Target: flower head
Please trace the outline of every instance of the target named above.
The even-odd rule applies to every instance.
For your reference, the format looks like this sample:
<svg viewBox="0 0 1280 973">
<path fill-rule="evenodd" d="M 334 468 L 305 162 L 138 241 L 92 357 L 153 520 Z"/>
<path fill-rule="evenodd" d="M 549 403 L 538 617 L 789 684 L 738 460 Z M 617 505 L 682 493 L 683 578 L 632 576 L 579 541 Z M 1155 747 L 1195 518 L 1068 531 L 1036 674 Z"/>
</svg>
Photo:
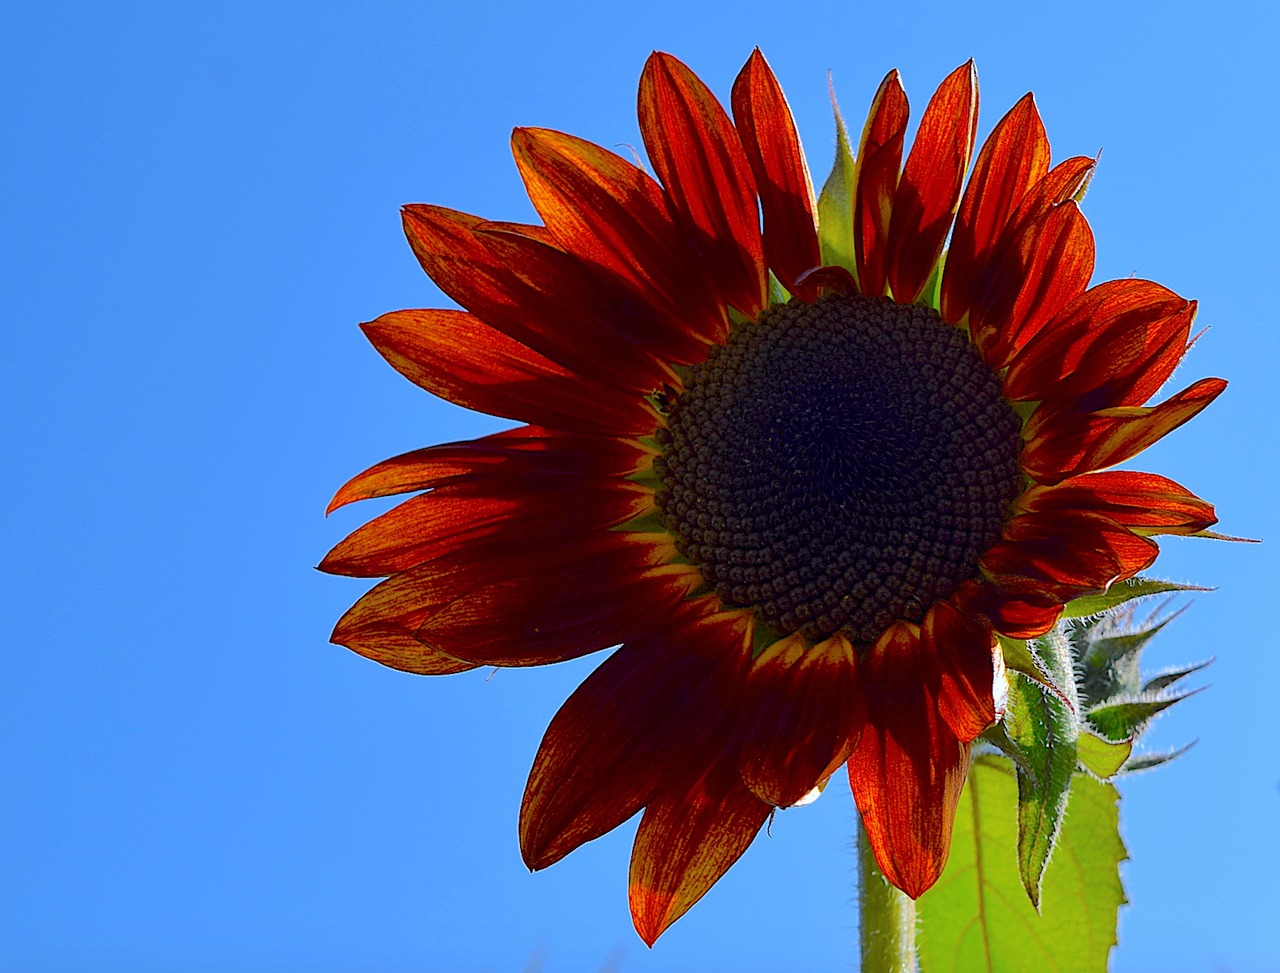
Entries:
<svg viewBox="0 0 1280 973">
<path fill-rule="evenodd" d="M 556 662 L 619 645 L 565 703 L 548 728 L 531 772 L 520 816 L 521 851 L 530 867 L 542 868 L 643 810 L 631 864 L 631 905 L 638 932 L 650 944 L 741 856 L 774 808 L 797 805 L 844 766 L 879 865 L 894 885 L 917 897 L 941 874 L 973 740 L 1002 714 L 1004 667 L 998 636 L 1029 638 L 1052 628 L 1067 601 L 1136 575 L 1157 557 L 1153 534 L 1200 532 L 1216 521 L 1211 505 L 1157 474 L 1111 470 L 1202 410 L 1226 385 L 1211 378 L 1146 407 L 1186 352 L 1195 304 L 1150 281 L 1131 279 L 1090 286 L 1094 239 L 1077 203 L 1095 163 L 1079 156 L 1050 167 L 1049 144 L 1030 94 L 998 122 L 966 179 L 977 126 L 977 83 L 971 63 L 950 74 L 929 103 L 906 153 L 907 99 L 894 72 L 877 91 L 855 155 L 845 152 L 819 206 L 783 92 L 757 50 L 732 87 L 732 119 L 690 69 L 664 53 L 651 56 L 639 85 L 640 128 L 655 176 L 605 149 L 554 130 L 516 129 L 512 150 L 542 225 L 498 223 L 435 206 L 406 206 L 404 229 L 425 272 L 464 310 L 393 311 L 364 326 L 373 345 L 406 377 L 447 400 L 523 424 L 479 440 L 424 448 L 380 463 L 343 486 L 332 507 L 374 496 L 417 494 L 348 536 L 322 562 L 331 573 L 385 578 L 340 619 L 332 640 L 391 667 L 426 674 Z"/>
</svg>

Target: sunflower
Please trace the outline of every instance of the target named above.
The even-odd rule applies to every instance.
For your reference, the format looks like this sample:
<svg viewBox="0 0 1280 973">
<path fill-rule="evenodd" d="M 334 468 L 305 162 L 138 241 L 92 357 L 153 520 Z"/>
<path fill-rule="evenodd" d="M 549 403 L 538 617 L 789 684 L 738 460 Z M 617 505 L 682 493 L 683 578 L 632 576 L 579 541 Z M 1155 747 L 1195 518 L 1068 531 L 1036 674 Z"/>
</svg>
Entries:
<svg viewBox="0 0 1280 973">
<path fill-rule="evenodd" d="M 1212 507 L 1175 482 L 1154 474 L 1113 469 L 1204 409 L 1226 385 L 1210 378 L 1147 407 L 1187 350 L 1195 304 L 1146 279 L 1093 285 L 1094 239 L 1078 204 L 1096 162 L 1079 156 L 1050 167 L 1049 145 L 1031 94 L 995 125 L 966 180 L 978 121 L 973 63 L 951 72 L 928 103 L 904 163 L 908 105 L 896 71 L 877 90 L 855 155 L 846 150 L 818 204 L 786 99 L 758 50 L 734 81 L 730 115 L 688 67 L 665 53 L 650 56 L 639 84 L 639 124 L 654 176 L 614 153 L 556 130 L 516 129 L 513 154 L 542 225 L 495 222 L 433 205 L 406 206 L 403 228 L 426 274 L 463 309 L 393 311 L 363 326 L 375 348 L 405 377 L 447 401 L 523 424 L 476 440 L 420 449 L 377 464 L 342 487 L 329 509 L 363 498 L 416 494 L 339 542 L 320 567 L 335 574 L 383 578 L 339 620 L 332 640 L 387 666 L 424 675 L 557 662 L 618 646 L 568 699 L 548 727 L 532 768 L 518 823 L 527 865 L 539 870 L 643 810 L 630 865 L 630 904 L 638 933 L 650 944 L 743 854 L 773 810 L 806 801 L 843 765 L 880 869 L 912 898 L 931 887 L 943 868 L 973 740 L 1002 715 L 1004 667 L 999 638 L 1029 639 L 1051 629 L 1068 601 L 1137 575 L 1158 556 L 1152 534 L 1195 534 L 1216 522 Z"/>
</svg>

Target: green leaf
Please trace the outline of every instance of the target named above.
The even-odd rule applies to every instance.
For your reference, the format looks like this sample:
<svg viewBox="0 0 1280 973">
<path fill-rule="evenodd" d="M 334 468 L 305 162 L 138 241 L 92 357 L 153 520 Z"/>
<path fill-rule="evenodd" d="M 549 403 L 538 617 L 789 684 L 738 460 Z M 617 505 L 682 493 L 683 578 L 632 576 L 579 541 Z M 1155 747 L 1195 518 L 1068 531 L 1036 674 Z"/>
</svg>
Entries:
<svg viewBox="0 0 1280 973">
<path fill-rule="evenodd" d="M 949 863 L 937 884 L 917 901 L 921 973 L 1104 973 L 1110 948 L 1116 943 L 1116 912 L 1125 899 L 1119 876 L 1119 862 L 1127 857 L 1118 832 L 1118 794 L 1114 786 L 1077 774 L 1055 856 L 1044 876 L 1040 914 L 1021 893 L 1014 854 L 1017 831 L 1011 810 L 1018 789 L 1013 769 L 1005 758 L 990 756 L 976 760 L 959 803 Z"/>
<path fill-rule="evenodd" d="M 1080 733 L 1077 742 L 1077 756 L 1079 761 L 1089 772 L 1102 779 L 1107 779 L 1117 775 L 1131 755 L 1133 747 L 1132 739 L 1120 741 L 1110 741 L 1087 730 Z"/>
<path fill-rule="evenodd" d="M 1086 716 L 1090 724 L 1109 740 L 1118 741 L 1133 737 L 1138 734 L 1153 717 L 1168 707 L 1201 691 L 1196 690 L 1171 696 L 1153 696 L 1117 697 L 1095 706 L 1087 711 Z"/>
<path fill-rule="evenodd" d="M 853 206 L 857 174 L 857 168 L 847 131 L 832 89 L 831 98 L 837 135 L 836 154 L 832 169 L 825 182 L 818 199 L 818 216 L 821 259 L 824 265 L 837 265 L 845 268 L 857 277 L 854 243 Z"/>
<path fill-rule="evenodd" d="M 1096 595 L 1087 595 L 1069 602 L 1064 609 L 1063 618 L 1078 618 L 1101 614 L 1134 599 L 1167 592 L 1196 591 L 1210 591 L 1214 589 L 1146 578 L 1135 578 L 1114 584 L 1106 591 Z"/>
<path fill-rule="evenodd" d="M 1009 705 L 1003 722 L 1007 736 L 1022 758 L 1015 761 L 1018 796 L 1018 826 L 1017 853 L 1020 877 L 1032 905 L 1039 906 L 1043 875 L 1059 834 L 1077 761 L 1077 742 L 1079 731 L 1077 717 L 1059 697 L 1021 674 L 1014 674 L 1010 679 Z"/>
</svg>

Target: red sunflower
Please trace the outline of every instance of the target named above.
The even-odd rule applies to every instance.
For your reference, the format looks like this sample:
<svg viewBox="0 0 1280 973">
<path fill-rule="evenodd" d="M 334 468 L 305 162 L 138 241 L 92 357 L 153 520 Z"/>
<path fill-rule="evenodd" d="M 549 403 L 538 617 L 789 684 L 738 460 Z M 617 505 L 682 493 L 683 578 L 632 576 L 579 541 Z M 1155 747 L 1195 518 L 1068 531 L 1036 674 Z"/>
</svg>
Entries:
<svg viewBox="0 0 1280 973">
<path fill-rule="evenodd" d="M 1198 413 L 1226 386 L 1210 378 L 1146 407 L 1185 354 L 1196 304 L 1151 281 L 1127 279 L 1092 286 L 1093 236 L 1077 204 L 1095 162 L 1080 156 L 1051 167 L 1047 138 L 1030 94 L 998 122 L 965 184 L 978 120 L 973 64 L 949 74 L 926 108 L 904 163 L 907 100 L 895 71 L 877 91 L 856 153 L 818 207 L 788 105 L 758 50 L 733 85 L 732 119 L 689 68 L 665 53 L 650 57 L 639 84 L 639 124 L 656 180 L 630 161 L 576 137 L 538 128 L 514 131 L 513 154 L 543 225 L 500 223 L 431 205 L 406 206 L 403 227 L 424 270 L 462 308 L 390 312 L 363 327 L 376 348 L 408 379 L 456 404 L 526 424 L 481 439 L 417 450 L 378 464 L 343 486 L 330 509 L 362 498 L 417 493 L 344 539 L 320 566 L 338 575 L 387 576 L 340 619 L 332 640 L 393 668 L 424 674 L 558 662 L 617 645 L 552 720 L 533 765 L 520 815 L 521 850 L 530 868 L 543 868 L 643 810 L 631 860 L 630 901 L 638 933 L 650 944 L 742 855 L 774 808 L 796 805 L 843 765 L 882 872 L 913 898 L 934 884 L 943 867 L 973 739 L 1001 715 L 1004 678 L 999 636 L 1030 638 L 1053 627 L 1067 601 L 1134 576 L 1156 559 L 1155 533 L 1194 534 L 1216 522 L 1212 506 L 1158 474 L 1111 470 Z"/>
</svg>

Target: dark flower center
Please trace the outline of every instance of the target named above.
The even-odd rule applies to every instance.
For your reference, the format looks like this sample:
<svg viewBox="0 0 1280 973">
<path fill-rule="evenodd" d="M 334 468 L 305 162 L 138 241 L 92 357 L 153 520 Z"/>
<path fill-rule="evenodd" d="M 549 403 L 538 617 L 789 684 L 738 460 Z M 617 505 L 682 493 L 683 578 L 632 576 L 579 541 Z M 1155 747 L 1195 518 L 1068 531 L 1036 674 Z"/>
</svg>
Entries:
<svg viewBox="0 0 1280 973">
<path fill-rule="evenodd" d="M 780 635 L 800 631 L 815 642 L 841 630 L 861 646 L 871 642 L 896 618 L 920 622 L 927 608 L 975 573 L 978 559 L 999 537 L 1009 503 L 1020 490 L 1020 421 L 1002 395 L 1000 383 L 960 329 L 943 323 L 933 310 L 883 300 L 830 295 L 810 304 L 797 301 L 771 307 L 756 320 L 735 327 L 724 345 L 712 348 L 705 362 L 691 368 L 685 389 L 671 405 L 667 429 L 659 430 L 658 505 L 682 552 L 727 605 L 750 607 Z"/>
</svg>

